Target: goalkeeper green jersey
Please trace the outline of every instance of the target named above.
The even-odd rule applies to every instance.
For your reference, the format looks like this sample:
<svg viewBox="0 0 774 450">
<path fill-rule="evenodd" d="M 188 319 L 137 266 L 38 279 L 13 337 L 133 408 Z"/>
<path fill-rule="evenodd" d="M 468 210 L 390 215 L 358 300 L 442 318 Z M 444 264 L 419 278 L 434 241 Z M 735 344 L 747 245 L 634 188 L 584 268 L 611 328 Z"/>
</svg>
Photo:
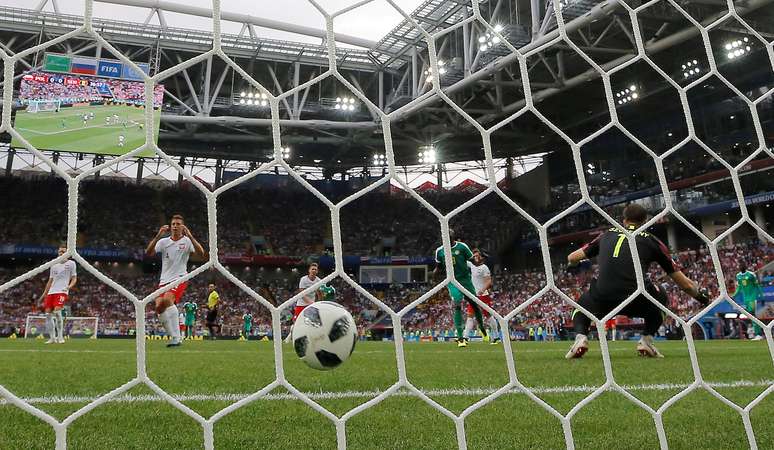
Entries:
<svg viewBox="0 0 774 450">
<path fill-rule="evenodd" d="M 761 293 L 761 289 L 758 283 L 756 275 L 749 271 L 743 273 L 741 272 L 736 275 L 737 289 L 737 295 L 741 294 L 743 300 L 746 302 L 756 301 Z"/>
<path fill-rule="evenodd" d="M 453 242 L 451 247 L 454 276 L 458 281 L 471 279 L 471 270 L 467 263 L 467 262 L 473 258 L 472 252 L 466 244 L 458 241 Z M 445 257 L 443 246 L 441 246 L 436 249 L 435 258 L 440 267 L 444 267 Z"/>
<path fill-rule="evenodd" d="M 243 324 L 243 326 L 245 330 L 250 331 L 252 327 L 252 322 L 253 318 L 252 314 L 248 313 L 243 315 L 244 326 Z"/>
<path fill-rule="evenodd" d="M 319 290 L 322 295 L 322 300 L 327 301 L 335 301 L 335 296 L 336 292 L 334 287 L 325 285 L 324 285 L 319 288 Z"/>
<path fill-rule="evenodd" d="M 184 305 L 185 319 L 190 322 L 194 321 L 197 308 L 197 307 L 196 303 L 190 302 L 186 302 Z"/>
</svg>

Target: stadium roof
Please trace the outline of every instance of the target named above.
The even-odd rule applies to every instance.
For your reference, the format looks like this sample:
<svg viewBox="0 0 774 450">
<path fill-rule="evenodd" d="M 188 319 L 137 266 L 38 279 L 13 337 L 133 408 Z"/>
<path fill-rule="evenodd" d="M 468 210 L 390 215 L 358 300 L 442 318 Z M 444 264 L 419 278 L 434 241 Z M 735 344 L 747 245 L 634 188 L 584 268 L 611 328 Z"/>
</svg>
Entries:
<svg viewBox="0 0 774 450">
<path fill-rule="evenodd" d="M 576 0 L 562 3 L 568 36 L 586 55 L 580 55 L 558 36 L 552 10 L 532 10 L 529 0 L 490 1 L 480 3 L 483 16 L 502 30 L 500 35 L 523 52 L 550 45 L 527 59 L 532 97 L 540 113 L 575 140 L 588 135 L 610 122 L 609 109 L 599 74 L 586 59 L 607 70 L 632 60 L 637 55 L 628 13 L 617 1 Z M 377 107 L 392 113 L 392 140 L 399 164 L 416 165 L 418 148 L 431 145 L 437 148 L 442 162 L 481 160 L 484 144 L 476 128 L 447 104 L 430 95 L 427 48 L 416 29 L 404 19 L 370 49 L 338 46 L 336 60 L 342 77 Z M 239 105 L 240 93 L 252 87 L 216 57 L 188 68 L 164 81 L 166 92 L 160 146 L 174 155 L 264 161 L 274 145 L 268 111 Z M 292 145 L 295 154 L 334 169 L 358 167 L 385 149 L 380 120 L 361 101 L 354 112 L 345 114 L 334 108 L 336 97 L 352 94 L 340 81 L 328 76 L 280 102 L 282 145 Z M 526 106 L 518 59 L 501 43 L 483 52 L 477 44 L 487 31 L 474 22 L 444 35 L 436 43 L 439 58 L 446 62 L 447 72 L 439 80 L 445 94 L 483 127 L 491 127 Z M 327 71 L 326 51 L 322 45 L 267 38 L 254 30 L 261 25 L 313 35 L 321 30 L 312 24 L 269 19 L 249 11 L 229 16 L 231 2 L 223 1 L 224 18 L 239 29 L 224 28 L 224 51 L 254 79 L 274 94 L 286 92 Z M 191 20 L 207 21 L 198 4 L 186 5 L 157 0 L 101 0 L 95 5 L 113 7 L 118 3 L 145 7 L 145 23 L 95 19 L 95 28 L 122 53 L 137 61 L 151 61 L 161 71 L 211 49 L 211 35 L 206 31 L 172 27 L 172 18 L 186 11 L 197 14 Z M 687 57 L 701 60 L 704 72 L 708 64 L 698 30 L 676 10 L 662 1 L 637 14 L 647 54 L 665 74 L 683 87 L 695 78 L 683 79 L 682 65 Z M 674 116 L 678 120 L 684 117 L 679 99 L 670 83 L 642 61 L 615 73 L 610 79 L 613 91 L 635 83 L 641 88 L 639 102 L 616 107 L 622 124 L 646 134 L 650 118 Z M 724 41 L 751 34 L 735 18 L 729 18 L 709 33 L 718 68 L 744 95 L 759 95 L 774 87 L 772 72 L 763 42 L 754 45 L 748 57 L 734 61 L 725 58 Z M 0 8 L 0 39 L 11 53 L 57 36 L 76 27 L 81 18 L 61 13 L 48 13 L 6 7 Z M 494 157 L 511 157 L 551 151 L 565 145 L 557 135 L 530 112 L 491 134 Z M 458 23 L 471 14 L 470 3 L 456 0 L 426 0 L 411 13 L 412 20 L 431 33 Z M 750 0 L 737 6 L 737 11 L 765 40 L 774 37 L 773 0 Z M 712 77 L 703 85 L 694 87 L 689 98 L 696 110 L 732 103 L 744 106 L 734 93 Z M 678 2 L 693 19 L 706 26 L 727 13 L 725 2 L 706 0 L 699 2 Z M 70 40 L 48 49 L 52 51 L 93 56 L 101 51 L 87 38 Z M 33 67 L 35 55 L 30 55 L 18 69 Z M 351 34 L 339 38 L 353 42 L 367 38 Z M 626 3 L 637 7 L 641 2 L 633 0 Z"/>
</svg>

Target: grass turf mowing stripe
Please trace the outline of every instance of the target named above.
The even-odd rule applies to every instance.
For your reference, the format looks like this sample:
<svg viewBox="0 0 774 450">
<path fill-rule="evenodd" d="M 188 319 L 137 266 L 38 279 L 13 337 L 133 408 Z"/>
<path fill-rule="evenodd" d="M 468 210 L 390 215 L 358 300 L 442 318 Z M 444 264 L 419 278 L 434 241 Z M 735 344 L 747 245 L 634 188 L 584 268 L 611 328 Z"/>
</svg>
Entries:
<svg viewBox="0 0 774 450">
<path fill-rule="evenodd" d="M 460 388 L 458 389 L 435 389 L 423 391 L 426 395 L 433 397 L 456 396 L 479 396 L 492 394 L 500 388 Z M 172 396 L 179 401 L 239 401 L 253 393 L 223 393 L 221 394 L 181 394 Z M 340 392 L 306 392 L 305 395 L 314 400 L 326 399 L 371 398 L 379 395 L 382 391 L 344 391 Z M 100 397 L 74 396 L 49 396 L 47 397 L 30 397 L 22 400 L 32 404 L 89 403 Z M 576 385 L 550 387 L 536 387 L 530 389 L 534 394 L 588 393 L 595 391 L 599 386 Z M 733 388 L 766 387 L 774 384 L 774 380 L 739 380 L 731 382 L 711 382 L 706 384 L 714 388 Z M 687 388 L 690 384 L 676 384 L 667 383 L 657 384 L 622 385 L 628 391 L 647 391 L 680 390 Z M 136 402 L 153 402 L 164 401 L 160 396 L 150 394 L 148 395 L 122 395 L 109 400 L 111 402 L 131 403 Z M 259 400 L 299 400 L 295 396 L 288 394 L 267 394 Z M 415 392 L 399 391 L 393 396 L 416 397 Z M 516 388 L 508 391 L 508 394 L 524 394 L 524 390 Z M 0 405 L 8 404 L 7 400 L 0 400 Z"/>
</svg>

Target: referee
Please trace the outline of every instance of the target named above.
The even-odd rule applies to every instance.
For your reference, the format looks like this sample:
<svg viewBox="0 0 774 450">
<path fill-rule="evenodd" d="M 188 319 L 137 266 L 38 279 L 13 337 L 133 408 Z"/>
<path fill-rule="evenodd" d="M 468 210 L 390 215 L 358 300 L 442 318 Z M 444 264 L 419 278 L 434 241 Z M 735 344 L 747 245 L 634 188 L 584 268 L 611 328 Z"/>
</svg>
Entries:
<svg viewBox="0 0 774 450">
<path fill-rule="evenodd" d="M 600 319 L 629 297 L 637 288 L 637 284 L 632 255 L 623 230 L 611 228 L 586 245 L 567 256 L 569 267 L 575 267 L 583 260 L 596 257 L 599 268 L 599 274 L 597 279 L 592 280 L 589 290 L 579 298 L 578 304 Z M 710 303 L 705 290 L 699 290 L 696 284 L 682 273 L 679 265 L 674 262 L 667 247 L 657 237 L 642 231 L 635 236 L 637 249 L 644 277 L 651 263 L 656 262 L 682 290 L 702 304 Z M 653 337 L 663 322 L 662 310 L 641 294 L 621 310 L 618 314 L 633 317 L 643 318 L 645 322 L 643 334 L 637 345 L 637 350 L 641 356 L 654 357 L 664 357 L 653 344 Z M 577 309 L 573 313 L 573 324 L 576 335 L 575 341 L 566 355 L 566 359 L 581 358 L 588 351 L 588 341 L 587 334 L 592 321 Z M 641 205 L 631 204 L 624 209 L 624 225 L 628 231 L 633 231 L 640 227 L 647 219 L 647 212 Z M 645 281 L 645 290 L 662 305 L 667 305 L 667 295 L 665 289 L 653 284 L 646 276 Z"/>
<path fill-rule="evenodd" d="M 216 323 L 218 312 L 218 306 L 220 299 L 219 295 L 216 290 L 216 286 L 213 282 L 208 285 L 209 296 L 208 294 L 207 306 L 208 310 L 206 317 L 206 325 L 208 328 L 210 336 L 210 340 L 215 340 L 216 338 L 215 328 L 218 328 L 218 332 L 220 332 L 220 326 Z"/>
</svg>

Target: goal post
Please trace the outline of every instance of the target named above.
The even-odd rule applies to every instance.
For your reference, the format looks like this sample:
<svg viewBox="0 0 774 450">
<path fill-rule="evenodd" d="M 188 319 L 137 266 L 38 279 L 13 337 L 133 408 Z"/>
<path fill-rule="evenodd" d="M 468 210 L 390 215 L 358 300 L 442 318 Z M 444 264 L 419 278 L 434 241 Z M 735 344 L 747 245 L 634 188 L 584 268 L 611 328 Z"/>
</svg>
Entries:
<svg viewBox="0 0 774 450">
<path fill-rule="evenodd" d="M 98 334 L 97 332 L 99 323 L 99 317 L 70 317 L 66 316 L 64 319 L 64 336 L 69 337 L 87 338 L 96 339 Z M 36 338 L 39 336 L 45 336 L 46 330 L 46 315 L 31 315 L 27 316 L 25 323 L 24 334 L 24 338 Z"/>
<path fill-rule="evenodd" d="M 61 100 L 30 100 L 27 107 L 26 111 L 30 113 L 47 112 L 52 112 L 59 111 L 61 106 Z"/>
</svg>

